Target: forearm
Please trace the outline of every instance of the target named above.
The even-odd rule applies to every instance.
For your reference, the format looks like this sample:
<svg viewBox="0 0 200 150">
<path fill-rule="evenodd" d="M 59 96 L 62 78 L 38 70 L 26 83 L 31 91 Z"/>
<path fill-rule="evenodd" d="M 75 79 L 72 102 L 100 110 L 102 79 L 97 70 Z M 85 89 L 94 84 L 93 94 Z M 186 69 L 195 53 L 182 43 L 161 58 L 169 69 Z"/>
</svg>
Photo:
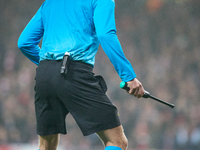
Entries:
<svg viewBox="0 0 200 150">
<path fill-rule="evenodd" d="M 126 82 L 131 80 L 137 77 L 136 76 L 136 75 L 131 64 L 130 63 L 126 58 L 124 54 L 120 43 L 118 39 L 116 34 L 114 33 L 109 33 L 99 37 L 101 45 L 106 54 L 110 60 L 119 76 L 120 76 L 121 80 Z"/>
<path fill-rule="evenodd" d="M 20 44 L 18 41 L 18 46 L 19 48 L 25 56 L 31 60 L 31 61 L 37 65 L 39 65 L 39 55 L 40 47 L 37 45 L 30 45 L 23 43 L 25 44 Z"/>
</svg>

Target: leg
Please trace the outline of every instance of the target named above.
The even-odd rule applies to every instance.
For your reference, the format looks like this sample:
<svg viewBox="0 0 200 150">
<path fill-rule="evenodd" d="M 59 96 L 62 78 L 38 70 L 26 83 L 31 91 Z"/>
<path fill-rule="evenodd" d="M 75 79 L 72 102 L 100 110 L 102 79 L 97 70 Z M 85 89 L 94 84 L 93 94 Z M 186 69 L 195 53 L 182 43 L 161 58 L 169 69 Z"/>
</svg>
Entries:
<svg viewBox="0 0 200 150">
<path fill-rule="evenodd" d="M 55 135 L 40 136 L 39 137 L 39 149 L 42 150 L 56 150 L 58 145 L 59 139 L 59 134 L 53 134 Z"/>
<path fill-rule="evenodd" d="M 97 133 L 99 137 L 100 137 L 103 142 L 105 146 L 105 147 L 110 146 L 114 146 L 119 147 L 123 150 L 126 150 L 128 146 L 128 141 L 124 133 L 123 128 L 121 125 L 115 128 L 102 131 L 101 131 Z"/>
</svg>

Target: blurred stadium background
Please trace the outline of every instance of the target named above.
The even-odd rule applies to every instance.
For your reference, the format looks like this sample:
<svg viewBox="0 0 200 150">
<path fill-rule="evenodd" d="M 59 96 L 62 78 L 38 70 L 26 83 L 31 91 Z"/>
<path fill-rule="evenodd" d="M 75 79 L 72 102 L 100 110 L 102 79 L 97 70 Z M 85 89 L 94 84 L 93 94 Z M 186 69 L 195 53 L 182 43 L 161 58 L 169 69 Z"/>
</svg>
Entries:
<svg viewBox="0 0 200 150">
<path fill-rule="evenodd" d="M 117 32 L 126 56 L 132 64 L 139 79 L 147 90 L 158 97 L 175 104 L 176 108 L 172 109 L 154 101 L 147 99 L 138 99 L 128 95 L 127 93 L 119 88 L 120 79 L 114 69 L 107 57 L 100 47 L 96 59 L 96 64 L 94 71 L 98 74 L 102 74 L 106 81 L 109 89 L 108 94 L 116 106 L 118 107 L 124 129 L 129 141 L 129 150 L 199 150 L 200 148 L 200 86 L 200 0 L 116 0 L 116 18 Z M 23 29 L 42 3 L 42 0 L 0 0 L 0 102 L 0 150 L 36 150 L 38 141 L 35 126 L 36 126 L 34 110 L 34 79 L 36 66 L 23 56 L 17 46 L 17 41 L 20 34 Z M 61 138 L 59 150 L 103 150 L 101 142 L 94 134 L 84 138 L 72 117 L 68 115 L 67 120 L 67 124 L 68 136 L 61 136 Z"/>
</svg>

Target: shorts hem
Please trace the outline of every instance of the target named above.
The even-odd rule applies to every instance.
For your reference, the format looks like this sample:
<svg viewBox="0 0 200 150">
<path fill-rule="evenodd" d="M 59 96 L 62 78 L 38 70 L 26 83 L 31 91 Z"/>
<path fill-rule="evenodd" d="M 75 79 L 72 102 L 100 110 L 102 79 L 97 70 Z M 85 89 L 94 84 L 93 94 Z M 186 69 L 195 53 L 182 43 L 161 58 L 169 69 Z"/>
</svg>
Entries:
<svg viewBox="0 0 200 150">
<path fill-rule="evenodd" d="M 37 134 L 41 136 L 45 136 L 57 134 L 61 134 L 66 135 L 68 133 L 66 132 L 54 132 L 42 133 L 38 133 L 37 131 Z"/>
<path fill-rule="evenodd" d="M 86 136 L 99 132 L 105 130 L 111 129 L 117 127 L 121 125 L 121 123 L 114 123 L 116 124 L 112 124 L 108 126 L 109 125 L 103 126 L 101 126 L 101 128 L 94 129 L 89 132 L 83 132 L 83 135 Z"/>
</svg>

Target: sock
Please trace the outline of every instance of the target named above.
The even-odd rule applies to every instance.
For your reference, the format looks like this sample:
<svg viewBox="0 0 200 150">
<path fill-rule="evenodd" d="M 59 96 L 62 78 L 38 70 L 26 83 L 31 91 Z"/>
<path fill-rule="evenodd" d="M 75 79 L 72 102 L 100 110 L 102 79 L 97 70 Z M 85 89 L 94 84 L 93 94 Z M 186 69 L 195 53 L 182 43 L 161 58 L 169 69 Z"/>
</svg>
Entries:
<svg viewBox="0 0 200 150">
<path fill-rule="evenodd" d="M 108 146 L 104 149 L 107 150 L 123 150 L 119 147 L 115 146 Z"/>
</svg>

